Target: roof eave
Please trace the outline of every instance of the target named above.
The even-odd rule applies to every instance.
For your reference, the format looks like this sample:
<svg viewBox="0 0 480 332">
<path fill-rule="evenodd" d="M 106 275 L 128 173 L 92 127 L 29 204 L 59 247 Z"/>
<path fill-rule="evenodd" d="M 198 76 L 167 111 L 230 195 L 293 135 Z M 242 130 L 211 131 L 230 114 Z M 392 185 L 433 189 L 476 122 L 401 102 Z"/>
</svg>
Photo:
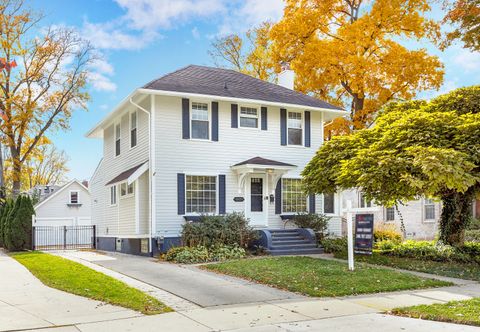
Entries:
<svg viewBox="0 0 480 332">
<path fill-rule="evenodd" d="M 235 101 L 241 103 L 256 103 L 269 106 L 277 106 L 281 107 L 287 105 L 295 108 L 299 108 L 307 110 L 327 112 L 329 113 L 341 115 L 347 115 L 347 111 L 340 109 L 333 109 L 316 107 L 296 104 L 284 103 L 261 100 L 244 98 L 233 97 L 213 95 L 202 94 L 183 92 L 163 90 L 150 89 L 144 88 L 140 88 L 136 90 L 139 93 L 160 95 L 167 96 L 184 97 L 209 98 L 214 98 L 220 101 Z"/>
</svg>

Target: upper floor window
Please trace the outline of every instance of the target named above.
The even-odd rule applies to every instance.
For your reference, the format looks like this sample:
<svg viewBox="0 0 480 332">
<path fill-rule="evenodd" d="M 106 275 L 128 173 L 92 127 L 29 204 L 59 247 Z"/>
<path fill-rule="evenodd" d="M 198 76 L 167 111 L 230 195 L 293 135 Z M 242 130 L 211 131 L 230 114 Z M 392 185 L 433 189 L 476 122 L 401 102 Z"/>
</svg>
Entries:
<svg viewBox="0 0 480 332">
<path fill-rule="evenodd" d="M 130 147 L 132 148 L 136 146 L 137 144 L 137 111 L 135 111 L 130 114 Z"/>
<path fill-rule="evenodd" d="M 123 197 L 133 195 L 134 191 L 134 183 L 132 183 L 129 185 L 127 185 L 127 182 L 124 182 L 120 184 L 120 196 Z"/>
<path fill-rule="evenodd" d="M 247 107 L 241 107 L 240 112 L 240 119 L 239 124 L 240 122 L 240 127 L 253 128 L 258 128 L 258 112 L 257 108 Z"/>
<path fill-rule="evenodd" d="M 70 196 L 69 203 L 72 204 L 78 204 L 79 202 L 79 192 L 77 191 L 70 191 Z"/>
<path fill-rule="evenodd" d="M 284 213 L 298 213 L 307 211 L 307 197 L 304 192 L 302 184 L 300 179 L 293 179 L 284 178 L 282 181 L 282 209 Z"/>
<path fill-rule="evenodd" d="M 209 140 L 209 118 L 208 103 L 202 103 L 192 102 L 191 123 L 191 137 L 194 139 L 202 139 Z"/>
<path fill-rule="evenodd" d="M 120 151 L 121 133 L 121 127 L 120 123 L 119 123 L 115 125 L 115 156 L 119 156 L 120 155 Z"/>
<path fill-rule="evenodd" d="M 288 145 L 302 145 L 302 113 L 300 112 L 288 112 L 288 119 L 287 123 L 288 133 Z"/>
<path fill-rule="evenodd" d="M 335 198 L 334 194 L 328 193 L 324 194 L 323 195 L 323 209 L 325 214 L 334 214 L 335 212 Z"/>
<path fill-rule="evenodd" d="M 186 213 L 216 213 L 216 176 L 192 176 L 186 175 Z"/>
<path fill-rule="evenodd" d="M 393 207 L 387 207 L 386 210 L 386 221 L 394 221 L 395 219 L 395 208 Z"/>
<path fill-rule="evenodd" d="M 364 193 L 360 193 L 360 204 L 359 204 L 361 208 L 368 208 L 372 207 L 372 201 L 367 199 L 365 194 Z"/>
<path fill-rule="evenodd" d="M 118 186 L 114 185 L 110 187 L 110 205 L 116 205 L 117 201 L 117 187 Z"/>
<path fill-rule="evenodd" d="M 435 204 L 433 200 L 425 198 L 424 201 L 425 219 L 426 220 L 435 220 Z"/>
</svg>

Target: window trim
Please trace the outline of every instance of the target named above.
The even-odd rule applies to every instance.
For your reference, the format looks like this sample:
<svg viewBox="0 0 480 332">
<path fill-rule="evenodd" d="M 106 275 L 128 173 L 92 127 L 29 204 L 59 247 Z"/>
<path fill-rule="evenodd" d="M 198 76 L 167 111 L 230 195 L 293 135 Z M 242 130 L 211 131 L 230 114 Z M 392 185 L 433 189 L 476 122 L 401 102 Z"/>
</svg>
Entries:
<svg viewBox="0 0 480 332">
<path fill-rule="evenodd" d="M 261 119 L 261 107 L 256 105 L 238 105 L 238 112 L 237 118 L 238 124 L 238 128 L 250 130 L 259 130 L 261 127 L 261 123 L 260 125 Z M 241 125 L 241 118 L 242 116 L 241 111 L 242 107 L 245 108 L 252 108 L 256 109 L 257 113 L 257 116 L 255 117 L 249 115 L 245 115 L 242 117 L 249 118 L 253 118 L 257 119 L 257 126 L 255 127 L 246 127 Z"/>
<path fill-rule="evenodd" d="M 185 173 L 185 184 L 184 188 L 185 206 L 185 215 L 183 216 L 190 216 L 211 215 L 218 215 L 219 205 L 219 178 L 218 174 L 214 174 L 194 172 L 188 172 L 190 173 Z M 213 212 L 206 213 L 192 212 L 188 212 L 187 205 L 188 200 L 187 191 L 187 177 L 189 177 L 190 176 L 197 176 L 214 177 L 215 179 L 215 211 Z"/>
<path fill-rule="evenodd" d="M 129 198 L 134 196 L 135 192 L 135 181 L 128 185 L 127 181 L 124 181 L 118 184 L 119 188 L 119 193 L 120 199 L 124 199 Z M 124 195 L 122 195 L 122 189 L 121 187 L 124 183 L 126 186 L 126 194 Z M 132 193 L 128 193 L 128 189 L 131 185 L 132 187 Z"/>
<path fill-rule="evenodd" d="M 359 198 L 358 204 L 359 202 L 358 207 L 361 208 L 366 209 L 373 208 L 374 206 L 373 201 L 367 201 L 366 197 L 363 192 L 359 192 L 358 195 L 358 200 Z M 371 206 L 368 206 L 369 205 Z"/>
<path fill-rule="evenodd" d="M 117 206 L 118 202 L 118 193 L 117 184 L 115 184 L 110 186 L 109 195 L 109 206 Z M 112 188 L 115 193 L 115 201 L 113 204 L 112 201 Z"/>
<path fill-rule="evenodd" d="M 130 150 L 133 149 L 138 146 L 138 114 L 139 114 L 137 110 L 132 110 L 134 111 L 129 112 L 129 148 Z M 136 143 L 133 147 L 132 144 L 132 130 L 135 129 L 136 131 L 135 133 Z M 136 121 L 135 124 L 135 128 L 132 128 L 132 115 L 135 114 Z"/>
<path fill-rule="evenodd" d="M 387 223 L 391 223 L 395 222 L 396 218 L 395 220 L 395 211 L 396 213 L 395 207 L 385 207 L 385 221 L 383 222 Z M 395 209 L 393 210 L 394 212 L 394 218 L 390 220 L 388 220 L 388 209 Z"/>
<path fill-rule="evenodd" d="M 423 199 L 422 197 L 422 217 L 423 215 L 422 221 L 425 223 L 435 223 L 437 220 L 437 213 L 436 209 L 435 202 L 433 199 L 429 199 L 424 197 Z M 427 219 L 426 216 L 426 207 L 429 206 L 433 206 L 434 212 L 434 219 Z M 426 205 L 426 201 L 429 200 L 433 203 L 427 204 Z"/>
<path fill-rule="evenodd" d="M 329 216 L 336 216 L 338 215 L 337 210 L 338 212 L 338 208 L 337 204 L 338 204 L 337 200 L 336 193 L 331 194 L 333 197 L 333 212 L 325 212 L 325 195 L 326 194 L 322 193 L 322 211 L 324 215 Z"/>
<path fill-rule="evenodd" d="M 114 158 L 116 158 L 120 156 L 121 154 L 121 138 L 122 130 L 121 121 L 115 121 L 114 124 L 114 136 L 113 134 L 114 142 L 113 149 L 114 154 Z M 116 129 L 118 125 L 120 129 L 119 132 L 119 136 L 117 140 L 116 133 L 117 135 L 117 133 Z M 117 141 L 118 140 L 120 141 L 119 146 L 119 152 L 117 156 Z"/>
<path fill-rule="evenodd" d="M 80 191 L 78 190 L 70 190 L 69 193 L 69 202 L 68 204 L 78 205 L 81 204 L 80 201 Z M 77 194 L 77 201 L 76 203 L 72 202 L 72 196 L 71 196 L 75 191 Z"/>
<path fill-rule="evenodd" d="M 212 132 L 211 134 L 212 126 L 212 118 L 210 102 L 194 101 L 192 101 L 188 104 L 190 104 L 189 117 L 189 128 L 190 132 L 189 134 L 190 140 L 195 141 L 204 141 L 202 142 L 212 141 Z M 193 138 L 193 115 L 193 105 L 194 103 L 201 104 L 205 104 L 207 105 L 208 123 L 208 128 L 207 132 L 208 134 L 208 138 Z M 198 121 L 205 121 L 203 120 L 195 120 Z"/>
<path fill-rule="evenodd" d="M 305 118 L 304 113 L 306 113 L 302 110 L 288 110 L 287 108 L 286 121 L 286 142 L 288 147 L 305 148 L 305 136 L 304 138 L 305 132 Z M 300 144 L 290 144 L 289 141 L 289 113 L 300 113 L 301 115 L 301 140 Z M 291 128 L 294 129 L 299 129 L 297 128 Z"/>
<path fill-rule="evenodd" d="M 306 209 L 305 211 L 295 212 L 288 212 L 284 211 L 284 206 L 283 202 L 284 192 L 283 188 L 284 182 L 285 179 L 290 180 L 300 180 L 301 182 L 301 177 L 282 177 L 281 186 L 281 214 L 284 215 L 288 215 L 302 213 L 309 213 L 310 210 L 308 209 L 310 208 L 309 203 L 308 195 L 305 195 L 306 203 Z"/>
</svg>

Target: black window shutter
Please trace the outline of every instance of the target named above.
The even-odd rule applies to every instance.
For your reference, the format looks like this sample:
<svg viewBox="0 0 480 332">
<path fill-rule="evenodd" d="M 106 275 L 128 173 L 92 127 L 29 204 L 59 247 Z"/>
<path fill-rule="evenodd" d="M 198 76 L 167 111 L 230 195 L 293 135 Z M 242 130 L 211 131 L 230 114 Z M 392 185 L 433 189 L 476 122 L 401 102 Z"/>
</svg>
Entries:
<svg viewBox="0 0 480 332">
<path fill-rule="evenodd" d="M 287 113 L 286 109 L 280 109 L 280 121 L 281 141 L 281 145 L 283 146 L 287 145 Z"/>
<path fill-rule="evenodd" d="M 214 141 L 218 141 L 219 126 L 218 109 L 218 102 L 212 102 L 212 140 Z"/>
<path fill-rule="evenodd" d="M 315 213 L 316 208 L 315 205 L 316 201 L 315 200 L 315 195 L 310 195 L 309 198 L 309 213 Z"/>
<path fill-rule="evenodd" d="M 219 214 L 225 214 L 226 212 L 226 176 L 224 175 L 220 175 L 218 176 L 219 186 Z"/>
<path fill-rule="evenodd" d="M 189 100 L 190 99 L 184 98 L 182 100 L 182 135 L 183 139 L 189 139 L 190 137 L 190 118 L 189 113 L 190 109 Z"/>
<path fill-rule="evenodd" d="M 177 173 L 177 197 L 178 211 L 178 215 L 184 215 L 185 213 L 185 174 L 181 173 Z"/>
<path fill-rule="evenodd" d="M 311 116 L 310 111 L 305 111 L 304 115 L 305 117 L 305 147 L 310 147 L 311 145 Z"/>
<path fill-rule="evenodd" d="M 231 127 L 234 128 L 238 128 L 238 105 L 236 104 L 231 104 Z"/>
<path fill-rule="evenodd" d="M 275 191 L 275 214 L 281 214 L 282 208 L 281 189 L 282 183 L 281 179 L 279 179 L 276 186 Z"/>
<path fill-rule="evenodd" d="M 267 107 L 261 107 L 261 130 L 267 130 Z"/>
</svg>

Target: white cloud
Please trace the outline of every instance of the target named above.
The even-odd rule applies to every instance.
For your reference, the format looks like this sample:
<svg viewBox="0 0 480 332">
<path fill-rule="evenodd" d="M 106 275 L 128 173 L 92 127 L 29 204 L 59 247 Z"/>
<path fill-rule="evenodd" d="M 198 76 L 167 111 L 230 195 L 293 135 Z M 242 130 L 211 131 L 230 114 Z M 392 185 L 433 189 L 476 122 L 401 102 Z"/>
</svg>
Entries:
<svg viewBox="0 0 480 332">
<path fill-rule="evenodd" d="M 466 49 L 462 48 L 457 51 L 456 50 L 456 54 L 453 59 L 454 63 L 461 67 L 463 70 L 468 71 L 476 71 L 480 70 L 480 52 L 472 52 Z"/>
<path fill-rule="evenodd" d="M 117 87 L 115 83 L 109 78 L 114 75 L 114 67 L 103 58 L 100 57 L 94 61 L 90 66 L 90 70 L 88 78 L 92 86 L 95 90 L 111 92 L 116 91 Z"/>
<path fill-rule="evenodd" d="M 197 27 L 194 27 L 191 31 L 192 35 L 194 39 L 199 39 L 200 37 L 200 33 Z"/>
</svg>

